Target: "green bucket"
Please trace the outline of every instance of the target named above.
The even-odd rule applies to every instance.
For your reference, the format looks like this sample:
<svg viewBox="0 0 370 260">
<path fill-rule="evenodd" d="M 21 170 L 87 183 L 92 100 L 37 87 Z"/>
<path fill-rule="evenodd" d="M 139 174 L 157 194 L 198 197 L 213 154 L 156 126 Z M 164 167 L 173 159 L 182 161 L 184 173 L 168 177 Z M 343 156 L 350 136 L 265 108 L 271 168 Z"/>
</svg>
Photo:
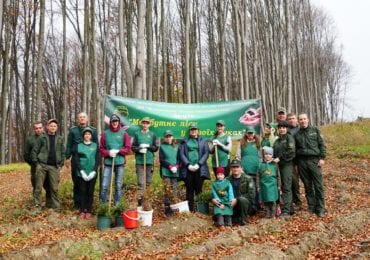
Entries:
<svg viewBox="0 0 370 260">
<path fill-rule="evenodd" d="M 103 216 L 98 216 L 97 221 L 97 226 L 99 231 L 100 229 L 100 231 L 111 227 L 112 220 L 111 217 Z"/>
<path fill-rule="evenodd" d="M 209 215 L 209 203 L 205 202 L 196 202 L 196 208 L 197 212 L 201 213 L 202 214 Z"/>
<path fill-rule="evenodd" d="M 117 215 L 119 216 L 115 216 L 115 227 L 123 227 L 124 222 L 123 219 L 122 215 Z"/>
</svg>

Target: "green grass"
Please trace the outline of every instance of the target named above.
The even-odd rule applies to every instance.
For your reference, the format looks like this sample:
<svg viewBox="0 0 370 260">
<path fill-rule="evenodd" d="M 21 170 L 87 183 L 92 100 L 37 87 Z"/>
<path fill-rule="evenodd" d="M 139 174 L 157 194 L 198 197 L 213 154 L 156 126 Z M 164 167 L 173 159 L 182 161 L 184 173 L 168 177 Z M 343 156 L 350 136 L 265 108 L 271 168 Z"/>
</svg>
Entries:
<svg viewBox="0 0 370 260">
<path fill-rule="evenodd" d="M 29 172 L 30 170 L 30 166 L 28 164 L 24 163 L 14 163 L 10 164 L 0 165 L 0 174 L 14 172 Z"/>
</svg>

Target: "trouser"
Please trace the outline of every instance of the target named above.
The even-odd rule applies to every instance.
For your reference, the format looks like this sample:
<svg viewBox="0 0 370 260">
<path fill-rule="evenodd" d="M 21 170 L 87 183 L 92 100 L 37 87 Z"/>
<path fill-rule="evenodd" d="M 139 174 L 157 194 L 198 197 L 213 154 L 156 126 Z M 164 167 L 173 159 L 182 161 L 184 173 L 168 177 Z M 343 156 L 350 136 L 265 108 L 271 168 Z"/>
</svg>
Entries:
<svg viewBox="0 0 370 260">
<path fill-rule="evenodd" d="M 146 165 L 146 171 L 144 175 L 144 165 L 142 165 L 136 164 L 137 183 L 139 188 L 139 197 L 142 197 L 144 192 L 144 188 L 145 183 L 147 188 L 148 187 L 150 186 L 152 182 L 153 172 L 154 168 L 153 165 L 147 164 Z"/>
<path fill-rule="evenodd" d="M 46 207 L 51 207 L 51 201 L 50 194 L 49 181 L 48 176 L 46 176 L 43 185 L 43 187 L 46 193 Z M 33 190 L 32 194 L 34 198 L 34 196 L 36 183 L 36 164 L 32 164 L 31 167 L 31 182 Z"/>
<path fill-rule="evenodd" d="M 216 224 L 218 226 L 232 226 L 232 217 L 228 215 L 223 215 L 219 214 L 215 216 Z"/>
<path fill-rule="evenodd" d="M 81 206 L 81 197 L 79 187 L 79 181 L 78 170 L 77 166 L 74 162 L 74 159 L 72 154 L 71 165 L 71 176 L 73 184 L 73 201 L 74 205 L 73 205 L 75 209 L 79 209 Z"/>
<path fill-rule="evenodd" d="M 250 200 L 243 196 L 241 196 L 237 198 L 237 202 L 234 208 L 233 209 L 233 216 L 234 222 L 247 221 L 248 216 L 249 212 L 252 207 L 252 202 Z"/>
<path fill-rule="evenodd" d="M 178 185 L 177 178 L 163 177 L 164 195 L 164 204 L 166 205 L 170 205 L 173 201 L 174 203 L 174 199 L 177 198 L 177 187 Z"/>
<path fill-rule="evenodd" d="M 264 205 L 266 209 L 266 216 L 269 218 L 273 217 L 274 215 L 275 217 L 276 206 L 276 202 L 264 202 Z"/>
<path fill-rule="evenodd" d="M 281 178 L 282 192 L 281 198 L 283 202 L 282 210 L 282 214 L 283 213 L 291 214 L 292 208 L 292 189 L 291 191 L 292 185 L 293 165 L 292 163 L 285 163 L 283 164 L 279 164 L 280 178 Z"/>
<path fill-rule="evenodd" d="M 299 173 L 301 178 L 304 185 L 306 198 L 309 210 L 318 213 L 323 212 L 325 209 L 324 194 L 324 190 L 323 177 L 321 169 L 318 165 L 319 158 L 311 159 L 307 159 L 303 158 L 298 161 L 299 169 Z"/>
<path fill-rule="evenodd" d="M 195 172 L 187 171 L 186 180 L 185 179 L 186 189 L 186 198 L 188 201 L 190 211 L 194 212 L 194 196 L 197 195 L 202 192 L 202 188 L 204 180 L 200 175 L 200 170 L 199 170 Z"/>
<path fill-rule="evenodd" d="M 292 181 L 292 201 L 295 205 L 300 206 L 302 203 L 300 196 L 299 178 L 299 173 L 293 170 Z"/>
<path fill-rule="evenodd" d="M 37 165 L 36 172 L 35 195 L 34 194 L 35 202 L 36 206 L 41 207 L 41 203 L 42 201 L 41 197 L 43 184 L 44 183 L 46 178 L 48 178 L 48 182 L 50 190 L 50 205 L 45 205 L 48 207 L 56 209 L 60 207 L 60 204 L 58 196 L 58 187 L 60 179 L 59 172 L 59 168 L 55 166 L 40 163 Z"/>
<path fill-rule="evenodd" d="M 82 177 L 78 177 L 80 193 L 81 197 L 81 204 L 80 211 L 83 212 L 91 213 L 92 209 L 93 200 L 94 196 L 94 191 L 97 177 L 96 179 L 96 177 L 89 181 L 85 181 Z"/>
<path fill-rule="evenodd" d="M 255 200 L 256 201 L 252 202 L 253 206 L 253 208 L 257 210 L 258 209 L 262 208 L 261 207 L 259 200 L 259 193 L 257 189 L 257 179 L 255 173 L 254 175 L 252 174 L 246 174 L 249 175 L 252 179 L 254 184 L 255 194 Z"/>
<path fill-rule="evenodd" d="M 112 181 L 114 181 L 114 203 L 116 206 L 120 202 L 122 194 L 122 186 L 124 173 L 124 169 L 123 165 L 115 165 L 114 168 L 114 178 Z M 108 200 L 107 196 L 110 189 L 111 184 L 112 174 L 112 166 L 110 165 L 104 165 L 103 175 L 102 179 L 102 183 L 101 202 L 105 204 Z"/>
</svg>

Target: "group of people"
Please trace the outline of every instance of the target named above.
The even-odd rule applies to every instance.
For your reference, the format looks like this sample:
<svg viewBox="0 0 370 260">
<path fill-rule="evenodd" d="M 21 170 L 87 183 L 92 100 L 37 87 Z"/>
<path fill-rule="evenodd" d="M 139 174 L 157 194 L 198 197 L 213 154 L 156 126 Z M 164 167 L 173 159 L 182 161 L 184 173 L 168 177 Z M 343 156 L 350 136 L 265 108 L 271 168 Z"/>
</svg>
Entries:
<svg viewBox="0 0 370 260">
<path fill-rule="evenodd" d="M 78 126 L 72 127 L 68 134 L 66 147 L 64 147 L 64 138 L 57 133 L 58 123 L 55 119 L 48 120 L 45 134 L 41 122 L 34 123 L 34 135 L 27 139 L 24 154 L 25 159 L 31 166 L 31 180 L 36 208 L 41 209 L 41 193 L 43 186 L 46 191 L 46 207 L 57 209 L 60 207 L 57 192 L 59 181 L 59 171 L 65 159 L 70 160 L 73 185 L 73 197 L 74 207 L 79 210 L 80 218 L 90 218 L 92 213 L 93 195 L 101 158 L 104 158 L 104 169 L 102 175 L 100 201 L 106 203 L 114 171 L 114 204 L 120 203 L 122 195 L 122 186 L 127 154 L 134 153 L 138 188 L 138 205 L 142 205 L 145 187 L 150 186 L 153 178 L 155 153 L 159 150 L 160 173 L 164 186 L 164 213 L 168 216 L 173 214 L 170 205 L 178 194 L 178 180 L 184 180 L 186 189 L 186 196 L 190 211 L 195 212 L 194 197 L 202 192 L 204 181 L 211 179 L 207 161 L 211 153 L 212 159 L 212 168 L 216 178 L 212 185 L 212 199 L 215 223 L 219 226 L 230 226 L 235 223 L 245 226 L 249 215 L 255 214 L 261 207 L 265 208 L 267 217 L 273 217 L 276 213 L 276 206 L 281 204 L 281 217 L 289 217 L 294 211 L 293 203 L 298 208 L 302 204 L 299 194 L 299 176 L 303 181 L 309 211 L 323 217 L 325 213 L 323 183 L 321 168 L 325 158 L 325 144 L 318 128 L 309 125 L 308 115 L 304 113 L 298 114 L 298 127 L 296 115 L 286 113 L 285 109 L 280 109 L 277 113 L 277 122 L 267 123 L 261 139 L 252 127 L 247 128 L 237 147 L 235 159 L 231 160 L 232 141 L 230 136 L 225 133 L 225 122 L 221 120 L 216 121 L 216 131 L 211 141 L 202 138 L 197 124 L 190 124 L 188 131 L 188 136 L 176 143 L 172 131 L 166 129 L 160 142 L 157 137 L 150 129 L 151 118 L 145 117 L 140 121 L 141 128 L 131 138 L 121 125 L 120 115 L 114 114 L 110 116 L 109 128 L 102 132 L 99 141 L 96 129 L 88 125 L 88 116 L 83 112 L 78 115 Z"/>
</svg>

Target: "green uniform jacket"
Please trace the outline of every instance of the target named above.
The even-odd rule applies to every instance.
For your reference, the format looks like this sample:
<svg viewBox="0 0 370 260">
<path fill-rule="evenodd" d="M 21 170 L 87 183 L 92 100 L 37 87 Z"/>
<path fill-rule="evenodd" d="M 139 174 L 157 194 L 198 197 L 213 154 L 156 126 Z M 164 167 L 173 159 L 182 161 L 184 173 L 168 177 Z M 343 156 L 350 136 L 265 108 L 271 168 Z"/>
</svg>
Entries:
<svg viewBox="0 0 370 260">
<path fill-rule="evenodd" d="M 315 157 L 321 159 L 325 159 L 326 155 L 326 149 L 325 144 L 323 138 L 320 133 L 320 131 L 317 127 L 309 126 L 306 128 L 300 128 L 298 132 L 294 135 L 296 146 L 296 155 L 297 159 L 304 157 Z"/>
<path fill-rule="evenodd" d="M 246 143 L 246 144 L 244 148 L 241 147 L 241 162 L 243 170 L 246 174 L 252 175 L 256 175 L 260 161 L 259 156 L 259 150 L 257 147 L 255 142 Z"/>
<path fill-rule="evenodd" d="M 274 202 L 278 200 L 278 169 L 276 163 L 272 162 L 270 163 L 262 162 L 259 167 L 258 174 L 260 193 L 259 191 L 260 197 L 262 202 Z"/>
<path fill-rule="evenodd" d="M 255 200 L 255 188 L 254 183 L 252 177 L 242 173 L 242 176 L 241 174 L 239 185 L 237 190 L 234 190 L 234 196 L 235 198 L 244 197 L 248 199 L 250 203 L 253 203 Z M 233 177 L 232 173 L 227 179 L 231 182 L 233 178 Z"/>
<path fill-rule="evenodd" d="M 212 190 L 213 198 L 214 198 L 225 206 L 224 209 L 222 209 L 216 206 L 214 206 L 214 215 L 221 215 L 232 216 L 233 214 L 233 210 L 231 206 L 231 202 L 234 198 L 233 189 L 228 179 L 223 179 L 225 180 L 215 180 L 212 185 Z"/>
<path fill-rule="evenodd" d="M 25 142 L 24 153 L 24 159 L 30 166 L 32 163 L 31 154 L 32 150 L 36 143 L 39 136 L 34 134 L 34 135 L 28 137 Z"/>
<path fill-rule="evenodd" d="M 48 157 L 49 153 L 49 139 L 48 134 L 45 133 L 38 138 L 34 147 L 32 150 L 31 154 L 31 158 L 33 163 L 40 163 L 47 164 Z M 64 139 L 63 137 L 57 134 L 56 133 L 55 140 L 55 149 L 56 161 L 57 167 L 62 167 L 64 163 L 65 158 L 65 154 Z"/>
<path fill-rule="evenodd" d="M 275 142 L 273 148 L 274 152 L 274 156 L 275 158 L 279 158 L 280 160 L 279 164 L 289 163 L 292 162 L 295 156 L 295 141 L 293 136 L 289 134 L 287 134 L 283 136 L 279 136 L 279 137 Z"/>
<path fill-rule="evenodd" d="M 73 150 L 74 145 L 76 145 L 82 142 L 82 132 L 86 127 L 75 126 L 71 128 L 68 135 L 67 140 L 65 155 L 66 159 L 68 159 L 71 157 Z M 94 142 L 99 145 L 96 128 L 92 127 L 93 126 L 88 126 L 92 129 L 93 133 L 92 132 L 92 137 L 91 141 Z"/>
</svg>

